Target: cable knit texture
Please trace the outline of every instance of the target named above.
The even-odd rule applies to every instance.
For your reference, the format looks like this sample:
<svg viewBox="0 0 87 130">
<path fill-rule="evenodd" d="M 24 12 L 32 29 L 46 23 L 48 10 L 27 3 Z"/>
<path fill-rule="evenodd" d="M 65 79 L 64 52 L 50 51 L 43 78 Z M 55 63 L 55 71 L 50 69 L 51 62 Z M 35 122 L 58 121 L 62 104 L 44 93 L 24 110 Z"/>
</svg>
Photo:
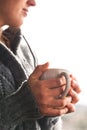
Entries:
<svg viewBox="0 0 87 130">
<path fill-rule="evenodd" d="M 59 117 L 43 117 L 39 111 L 38 107 L 36 103 L 33 95 L 31 91 L 27 82 L 27 80 L 28 76 L 32 73 L 35 67 L 35 65 L 37 65 L 35 58 L 29 46 L 25 41 L 21 34 L 20 29 L 16 30 L 9 28 L 3 32 L 3 35 L 8 38 L 11 44 L 10 49 L 1 41 L 0 42 L 0 130 L 56 130 L 55 127 L 58 122 Z M 15 47 L 14 45 L 15 43 Z"/>
</svg>

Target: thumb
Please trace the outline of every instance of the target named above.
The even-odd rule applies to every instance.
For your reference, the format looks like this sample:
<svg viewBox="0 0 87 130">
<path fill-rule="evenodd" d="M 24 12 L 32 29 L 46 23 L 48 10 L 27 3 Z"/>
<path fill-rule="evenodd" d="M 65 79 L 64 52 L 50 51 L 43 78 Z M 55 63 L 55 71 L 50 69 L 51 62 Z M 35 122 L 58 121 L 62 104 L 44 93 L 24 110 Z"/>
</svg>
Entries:
<svg viewBox="0 0 87 130">
<path fill-rule="evenodd" d="M 38 65 L 35 69 L 33 73 L 32 73 L 34 78 L 37 79 L 39 79 L 43 72 L 47 70 L 49 66 L 49 62 L 44 63 L 46 64 Z"/>
</svg>

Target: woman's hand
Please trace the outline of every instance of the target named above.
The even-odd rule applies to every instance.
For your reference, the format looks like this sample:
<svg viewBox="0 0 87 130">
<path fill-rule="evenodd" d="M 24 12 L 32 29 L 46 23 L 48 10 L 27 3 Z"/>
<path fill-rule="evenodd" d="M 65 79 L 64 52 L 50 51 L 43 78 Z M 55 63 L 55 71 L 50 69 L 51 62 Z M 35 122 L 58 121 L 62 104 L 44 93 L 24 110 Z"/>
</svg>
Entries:
<svg viewBox="0 0 87 130">
<path fill-rule="evenodd" d="M 46 80 L 40 80 L 41 75 L 42 77 L 43 72 L 47 70 L 49 65 L 47 62 L 46 64 L 37 66 L 35 70 L 31 75 L 28 80 L 29 85 L 34 96 L 37 104 L 38 104 L 39 109 L 42 114 L 42 115 L 47 116 L 57 116 L 68 113 L 69 112 L 67 111 L 72 112 L 74 111 L 74 107 L 72 103 L 72 98 L 74 99 L 73 101 L 78 100 L 73 98 L 76 98 L 75 94 L 69 93 L 70 95 L 62 99 L 58 99 L 57 97 L 62 93 L 64 89 L 64 85 L 66 84 L 63 80 L 58 78 Z M 72 84 L 72 89 L 74 86 L 72 82 Z"/>
<path fill-rule="evenodd" d="M 79 94 L 81 91 L 81 89 L 76 79 L 73 75 L 70 75 L 71 81 L 71 87 L 67 97 L 70 96 L 72 99 L 71 103 L 67 104 L 68 109 L 69 109 L 68 113 L 72 112 L 70 111 L 75 111 L 75 105 L 79 100 Z"/>
</svg>

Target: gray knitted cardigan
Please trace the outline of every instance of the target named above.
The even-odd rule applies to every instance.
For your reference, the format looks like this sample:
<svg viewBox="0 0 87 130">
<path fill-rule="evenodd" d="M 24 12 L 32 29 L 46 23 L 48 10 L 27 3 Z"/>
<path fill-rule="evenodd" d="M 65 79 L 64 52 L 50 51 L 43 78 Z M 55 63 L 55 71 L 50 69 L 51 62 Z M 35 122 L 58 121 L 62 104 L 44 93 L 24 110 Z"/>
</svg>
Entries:
<svg viewBox="0 0 87 130">
<path fill-rule="evenodd" d="M 19 31 L 15 33 L 11 31 L 13 30 L 7 29 L 5 32 L 5 33 L 9 39 L 12 45 L 12 46 L 11 50 L 6 47 L 1 41 L 0 44 L 0 130 L 55 130 L 55 126 L 57 123 L 59 118 L 57 117 L 52 118 L 50 117 L 42 117 L 41 113 L 40 113 L 37 105 L 29 87 L 27 83 L 27 79 L 28 77 L 32 72 L 37 64 L 36 63 L 35 57 L 33 54 L 29 45 L 24 38 L 20 33 L 20 29 Z M 14 46 L 15 43 L 15 48 Z"/>
</svg>

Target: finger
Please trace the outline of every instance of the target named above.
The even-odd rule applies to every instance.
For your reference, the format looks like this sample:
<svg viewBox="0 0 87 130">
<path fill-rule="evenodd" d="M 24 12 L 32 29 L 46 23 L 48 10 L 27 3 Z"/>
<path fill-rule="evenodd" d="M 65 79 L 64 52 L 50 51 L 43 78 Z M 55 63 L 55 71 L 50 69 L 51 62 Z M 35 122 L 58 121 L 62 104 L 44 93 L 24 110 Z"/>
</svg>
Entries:
<svg viewBox="0 0 87 130">
<path fill-rule="evenodd" d="M 72 98 L 71 97 L 67 97 L 63 99 L 60 99 L 50 98 L 49 102 L 47 102 L 49 101 L 45 102 L 45 106 L 49 108 L 55 108 L 53 109 L 60 108 L 58 109 L 62 108 L 66 107 L 65 106 L 71 102 Z"/>
<path fill-rule="evenodd" d="M 48 88 L 52 89 L 60 87 L 65 85 L 65 83 L 62 79 L 58 78 L 56 78 L 54 79 L 42 80 L 41 81 L 43 84 L 44 82 L 44 85 Z"/>
<path fill-rule="evenodd" d="M 69 111 L 67 112 L 70 113 L 75 111 L 75 107 L 74 104 L 70 103 L 67 105 Z"/>
<path fill-rule="evenodd" d="M 56 87 L 53 89 L 48 90 L 50 91 L 50 96 L 55 97 L 53 98 L 58 98 L 63 92 L 65 88 L 65 86 L 60 86 L 62 87 L 57 87 L 56 89 Z"/>
<path fill-rule="evenodd" d="M 33 74 L 33 78 L 37 79 L 41 76 L 44 71 L 46 71 L 47 68 L 48 70 L 49 63 L 48 62 L 42 65 L 39 65 L 37 66 L 32 74 Z"/>
<path fill-rule="evenodd" d="M 71 80 L 71 84 L 73 89 L 78 93 L 82 92 L 81 91 L 81 88 L 80 88 L 76 79 L 72 74 L 70 74 Z"/>
<path fill-rule="evenodd" d="M 79 101 L 79 97 L 77 93 L 72 89 L 71 89 L 69 93 L 69 94 L 72 98 L 72 103 L 74 104 L 78 102 Z"/>
<path fill-rule="evenodd" d="M 79 86 L 77 81 L 76 80 L 72 80 L 71 83 L 72 88 L 78 93 L 82 92 L 81 91 L 81 88 Z"/>
<path fill-rule="evenodd" d="M 41 113 L 45 116 L 60 116 L 64 114 L 68 113 L 68 107 L 65 107 L 61 109 L 56 109 L 50 108 L 41 110 Z"/>
</svg>

